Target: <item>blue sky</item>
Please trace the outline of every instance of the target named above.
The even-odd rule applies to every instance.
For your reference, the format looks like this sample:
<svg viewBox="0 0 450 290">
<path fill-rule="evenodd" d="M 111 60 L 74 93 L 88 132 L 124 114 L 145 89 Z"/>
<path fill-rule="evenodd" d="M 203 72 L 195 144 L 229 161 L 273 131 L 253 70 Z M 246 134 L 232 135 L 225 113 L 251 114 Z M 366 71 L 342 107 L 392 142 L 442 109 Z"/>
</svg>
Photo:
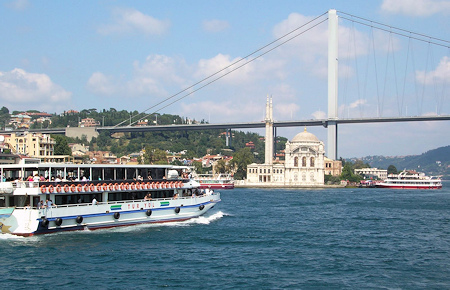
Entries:
<svg viewBox="0 0 450 290">
<path fill-rule="evenodd" d="M 0 32 L 2 57 L 0 63 L 0 97 L 2 104 L 12 110 L 38 109 L 51 113 L 91 108 L 142 111 L 179 92 L 331 9 L 339 10 L 339 117 L 377 117 L 450 114 L 450 56 L 447 42 L 433 45 L 359 24 L 351 15 L 444 40 L 450 40 L 450 1 L 428 0 L 334 1 L 95 1 L 6 1 L 0 1 Z M 214 123 L 263 121 L 266 96 L 271 94 L 274 104 L 274 118 L 279 121 L 325 118 L 327 114 L 327 21 L 226 76 L 159 111 Z M 450 144 L 449 122 L 344 125 L 339 127 L 338 156 L 359 157 L 369 155 L 398 155 L 419 154 L 432 149 Z M 304 128 L 286 128 L 277 132 L 290 140 Z M 326 143 L 326 128 L 312 127 L 308 129 Z"/>
</svg>

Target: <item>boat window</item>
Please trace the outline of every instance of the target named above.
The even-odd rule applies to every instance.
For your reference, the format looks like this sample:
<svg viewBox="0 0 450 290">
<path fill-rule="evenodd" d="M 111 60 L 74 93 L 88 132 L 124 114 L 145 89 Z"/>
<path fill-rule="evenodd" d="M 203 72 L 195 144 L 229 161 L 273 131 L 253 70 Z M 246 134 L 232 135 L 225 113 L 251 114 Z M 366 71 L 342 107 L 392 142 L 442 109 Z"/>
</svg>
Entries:
<svg viewBox="0 0 450 290">
<path fill-rule="evenodd" d="M 24 207 L 27 205 L 30 205 L 30 196 L 26 195 L 17 195 L 15 196 L 10 196 L 9 199 L 9 206 Z"/>
<path fill-rule="evenodd" d="M 92 171 L 92 179 L 90 180 L 102 180 L 103 178 L 102 173 L 102 169 L 98 168 L 93 168 Z"/>
<path fill-rule="evenodd" d="M 55 196 L 55 201 L 53 202 L 57 205 L 65 205 L 76 204 L 87 203 L 91 203 L 95 195 L 95 197 L 98 202 L 102 202 L 102 195 L 103 194 L 100 193 L 96 194 L 83 194 L 63 195 L 59 195 Z"/>
<path fill-rule="evenodd" d="M 109 193 L 108 196 L 108 201 L 116 201 L 133 200 L 137 200 L 144 199 L 147 194 L 150 193 L 152 198 L 163 198 L 159 196 L 164 196 L 161 194 L 156 194 L 160 192 L 152 192 L 140 191 L 138 192 L 123 192 Z M 168 193 L 165 197 L 169 197 Z M 172 197 L 173 195 L 173 190 L 172 192 Z"/>
<path fill-rule="evenodd" d="M 104 180 L 114 180 L 114 169 L 112 168 L 104 168 Z"/>
<path fill-rule="evenodd" d="M 125 169 L 123 168 L 117 168 L 116 171 L 116 180 L 125 180 Z"/>
</svg>

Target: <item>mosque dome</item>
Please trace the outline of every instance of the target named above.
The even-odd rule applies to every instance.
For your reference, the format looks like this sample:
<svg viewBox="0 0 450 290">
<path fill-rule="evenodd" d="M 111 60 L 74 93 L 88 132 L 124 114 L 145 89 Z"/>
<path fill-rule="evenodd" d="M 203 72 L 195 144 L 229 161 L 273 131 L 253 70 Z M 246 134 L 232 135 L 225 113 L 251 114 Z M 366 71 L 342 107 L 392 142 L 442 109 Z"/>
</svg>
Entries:
<svg viewBox="0 0 450 290">
<path fill-rule="evenodd" d="M 302 132 L 296 135 L 291 141 L 292 142 L 320 142 L 320 141 L 314 134 L 307 132 L 306 128 L 305 126 L 304 132 Z"/>
</svg>

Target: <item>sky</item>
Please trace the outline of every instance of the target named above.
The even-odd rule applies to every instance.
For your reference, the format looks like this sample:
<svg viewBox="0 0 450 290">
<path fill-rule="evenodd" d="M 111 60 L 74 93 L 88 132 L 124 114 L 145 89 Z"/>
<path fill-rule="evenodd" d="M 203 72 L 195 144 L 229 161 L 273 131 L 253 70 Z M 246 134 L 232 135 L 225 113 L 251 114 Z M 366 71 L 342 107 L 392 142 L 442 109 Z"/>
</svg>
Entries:
<svg viewBox="0 0 450 290">
<path fill-rule="evenodd" d="M 9 111 L 38 110 L 50 113 L 97 108 L 145 112 L 140 118 L 152 113 L 172 114 L 212 123 L 263 122 L 267 95 L 273 97 L 274 121 L 326 119 L 328 109 L 327 88 L 328 10 L 336 8 L 339 19 L 338 118 L 450 115 L 450 1 L 437 0 L 301 1 L 292 0 L 166 1 L 60 1 L 2 0 L 0 4 L 0 101 Z M 338 129 L 338 156 L 345 158 L 379 155 L 390 156 L 420 154 L 439 147 L 450 145 L 449 121 L 340 125 Z M 291 139 L 305 128 L 279 128 L 278 135 Z M 327 130 L 322 127 L 306 128 L 327 144 Z M 265 130 L 255 131 L 263 135 Z"/>
</svg>

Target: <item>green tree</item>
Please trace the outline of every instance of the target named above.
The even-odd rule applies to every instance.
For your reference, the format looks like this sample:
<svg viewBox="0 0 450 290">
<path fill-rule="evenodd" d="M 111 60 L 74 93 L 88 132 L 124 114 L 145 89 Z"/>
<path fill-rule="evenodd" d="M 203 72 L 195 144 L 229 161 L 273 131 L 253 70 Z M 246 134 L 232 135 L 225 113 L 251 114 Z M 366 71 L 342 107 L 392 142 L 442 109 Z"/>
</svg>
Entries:
<svg viewBox="0 0 450 290">
<path fill-rule="evenodd" d="M 387 173 L 390 174 L 396 174 L 398 173 L 397 168 L 393 165 L 389 165 L 387 169 Z"/>
<path fill-rule="evenodd" d="M 343 168 L 341 175 L 340 174 L 341 179 L 347 180 L 351 182 L 358 182 L 362 179 L 361 178 L 359 175 L 355 175 L 353 169 L 353 164 L 350 162 L 346 162 Z"/>
<path fill-rule="evenodd" d="M 229 169 L 227 165 L 225 160 L 223 159 L 222 159 L 218 161 L 217 162 L 215 166 L 215 172 L 218 173 L 226 173 L 228 170 Z"/>
<path fill-rule="evenodd" d="M 202 163 L 198 161 L 194 161 L 192 165 L 194 166 L 194 170 L 197 174 L 201 174 L 205 173 L 203 171 Z"/>
<path fill-rule="evenodd" d="M 10 119 L 9 109 L 3 106 L 0 110 L 0 123 L 1 127 L 5 128 L 8 123 Z"/>
<path fill-rule="evenodd" d="M 146 146 L 145 148 L 145 152 L 143 156 L 143 160 L 144 164 L 167 164 L 167 155 L 165 151 L 150 146 Z"/>
<path fill-rule="evenodd" d="M 245 147 L 238 150 L 233 156 L 231 163 L 235 171 L 234 178 L 237 180 L 241 180 L 245 178 L 246 178 L 247 170 L 247 165 L 253 163 L 254 158 L 250 148 Z"/>
<path fill-rule="evenodd" d="M 59 135 L 51 135 L 51 136 L 55 141 L 56 143 L 54 147 L 54 155 L 71 155 L 71 153 L 72 153 L 70 148 L 68 145 L 67 139 L 65 136 Z"/>
</svg>

